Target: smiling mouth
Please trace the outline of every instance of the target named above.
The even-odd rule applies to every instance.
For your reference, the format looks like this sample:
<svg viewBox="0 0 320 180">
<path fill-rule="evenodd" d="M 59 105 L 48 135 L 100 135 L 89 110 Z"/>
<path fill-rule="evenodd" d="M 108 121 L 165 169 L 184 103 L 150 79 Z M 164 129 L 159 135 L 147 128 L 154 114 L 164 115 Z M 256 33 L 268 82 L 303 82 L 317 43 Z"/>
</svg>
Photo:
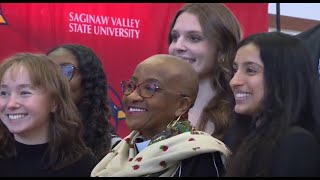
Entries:
<svg viewBox="0 0 320 180">
<path fill-rule="evenodd" d="M 29 114 L 9 114 L 8 117 L 10 120 L 15 120 L 23 118 Z"/>
<path fill-rule="evenodd" d="M 182 59 L 185 60 L 189 63 L 191 64 L 197 61 L 193 58 L 184 57 L 178 56 Z"/>
<path fill-rule="evenodd" d="M 241 92 L 237 92 L 239 93 L 235 93 L 234 96 L 234 97 L 236 101 L 236 103 L 241 103 L 249 99 L 252 95 L 251 93 Z"/>
<path fill-rule="evenodd" d="M 141 108 L 129 108 L 128 111 L 129 112 L 133 113 L 138 112 L 144 112 L 148 110 Z"/>
</svg>

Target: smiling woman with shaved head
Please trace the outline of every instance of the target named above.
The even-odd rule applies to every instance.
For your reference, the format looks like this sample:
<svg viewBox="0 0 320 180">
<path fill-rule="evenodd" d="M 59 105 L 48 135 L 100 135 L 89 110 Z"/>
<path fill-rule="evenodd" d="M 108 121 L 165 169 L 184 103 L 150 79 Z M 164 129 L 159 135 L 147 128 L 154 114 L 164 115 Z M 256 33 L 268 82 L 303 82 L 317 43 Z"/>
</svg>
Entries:
<svg viewBox="0 0 320 180">
<path fill-rule="evenodd" d="M 194 103 L 197 96 L 199 83 L 198 77 L 191 65 L 175 56 L 159 54 L 150 57 L 138 64 L 133 74 L 130 79 L 121 82 L 121 87 L 123 94 L 123 102 L 126 115 L 126 124 L 132 131 L 129 135 L 122 140 L 92 171 L 91 176 L 95 176 L 114 177 L 118 176 L 132 177 L 147 176 L 152 177 L 189 176 L 221 176 L 225 169 L 222 160 L 230 155 L 228 148 L 219 140 L 204 132 L 198 131 L 190 125 L 186 115 Z"/>
</svg>

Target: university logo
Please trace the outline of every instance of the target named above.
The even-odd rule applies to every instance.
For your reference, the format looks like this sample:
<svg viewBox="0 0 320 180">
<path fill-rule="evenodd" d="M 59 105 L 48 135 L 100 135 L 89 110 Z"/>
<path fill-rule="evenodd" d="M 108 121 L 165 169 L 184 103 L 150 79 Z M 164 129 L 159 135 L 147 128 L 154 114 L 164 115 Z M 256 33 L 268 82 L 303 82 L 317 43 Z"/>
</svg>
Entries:
<svg viewBox="0 0 320 180">
<path fill-rule="evenodd" d="M 2 13 L 1 4 L 0 6 L 0 25 L 8 25 L 7 21 Z"/>
<path fill-rule="evenodd" d="M 115 121 L 115 129 L 117 130 L 120 121 L 125 120 L 126 117 L 124 111 L 123 112 L 123 107 L 122 102 L 120 97 L 113 87 L 110 85 L 108 85 L 108 90 L 109 96 L 112 95 L 117 98 L 114 100 L 111 99 L 110 104 L 109 104 L 111 108 L 111 112 L 112 116 Z M 119 104 L 118 106 L 115 104 Z M 115 103 L 116 102 L 118 103 Z"/>
</svg>

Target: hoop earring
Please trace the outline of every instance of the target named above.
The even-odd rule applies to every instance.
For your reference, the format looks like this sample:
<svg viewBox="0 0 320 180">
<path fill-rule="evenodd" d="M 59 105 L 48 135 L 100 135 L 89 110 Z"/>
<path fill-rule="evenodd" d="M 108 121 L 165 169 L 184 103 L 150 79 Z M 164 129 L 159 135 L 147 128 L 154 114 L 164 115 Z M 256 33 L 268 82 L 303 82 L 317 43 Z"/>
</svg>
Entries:
<svg viewBox="0 0 320 180">
<path fill-rule="evenodd" d="M 167 128 L 171 128 L 172 127 L 180 120 L 181 116 L 178 117 L 178 118 L 171 121 L 167 126 Z"/>
</svg>

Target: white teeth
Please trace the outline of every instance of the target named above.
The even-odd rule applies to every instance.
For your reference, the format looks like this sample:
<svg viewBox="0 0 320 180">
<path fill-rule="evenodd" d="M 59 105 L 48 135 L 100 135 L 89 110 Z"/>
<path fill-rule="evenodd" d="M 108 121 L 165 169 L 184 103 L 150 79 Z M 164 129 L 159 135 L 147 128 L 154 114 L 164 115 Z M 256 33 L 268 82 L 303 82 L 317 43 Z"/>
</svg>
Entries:
<svg viewBox="0 0 320 180">
<path fill-rule="evenodd" d="M 247 93 L 237 93 L 236 95 L 235 93 L 235 98 L 244 98 L 249 96 L 251 94 Z"/>
<path fill-rule="evenodd" d="M 26 116 L 26 114 L 17 114 L 13 115 L 8 115 L 9 119 L 15 120 L 18 119 L 22 118 Z"/>
<path fill-rule="evenodd" d="M 183 58 L 187 61 L 189 62 L 187 63 L 191 63 L 190 64 L 196 61 L 193 59 L 187 58 Z"/>
<path fill-rule="evenodd" d="M 196 60 L 192 58 L 184 57 L 179 57 L 185 60 L 189 63 L 190 63 L 190 64 L 195 62 Z"/>
<path fill-rule="evenodd" d="M 145 109 L 135 108 L 129 108 L 129 112 L 142 112 L 147 111 Z"/>
</svg>

